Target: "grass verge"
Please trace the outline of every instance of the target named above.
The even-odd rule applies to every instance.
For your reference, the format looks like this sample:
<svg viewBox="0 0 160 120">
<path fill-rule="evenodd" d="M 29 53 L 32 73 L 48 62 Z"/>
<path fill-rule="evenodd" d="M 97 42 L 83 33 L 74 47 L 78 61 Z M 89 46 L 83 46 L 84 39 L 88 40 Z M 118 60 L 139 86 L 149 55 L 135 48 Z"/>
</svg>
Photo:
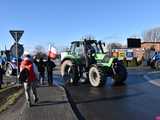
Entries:
<svg viewBox="0 0 160 120">
<path fill-rule="evenodd" d="M 23 93 L 23 89 L 19 89 L 19 90 L 11 95 L 8 96 L 6 102 L 2 105 L 0 107 L 0 113 L 6 110 L 17 101 L 17 100 Z"/>
<path fill-rule="evenodd" d="M 0 93 L 4 92 L 12 87 L 13 86 L 2 86 L 2 89 L 0 89 Z"/>
</svg>

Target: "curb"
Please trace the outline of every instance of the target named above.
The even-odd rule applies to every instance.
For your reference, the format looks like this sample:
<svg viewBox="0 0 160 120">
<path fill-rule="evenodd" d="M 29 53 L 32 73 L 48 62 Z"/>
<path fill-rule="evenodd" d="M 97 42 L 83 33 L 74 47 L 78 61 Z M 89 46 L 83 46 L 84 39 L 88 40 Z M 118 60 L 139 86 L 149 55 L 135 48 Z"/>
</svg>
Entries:
<svg viewBox="0 0 160 120">
<path fill-rule="evenodd" d="M 74 115 L 72 116 L 76 116 L 74 117 L 78 120 L 84 120 L 86 119 L 82 119 L 84 118 L 81 116 L 79 111 L 77 107 L 76 108 L 76 104 L 73 102 L 73 98 L 72 100 L 71 96 L 68 91 L 64 85 L 61 85 L 55 82 L 54 84 L 62 90 L 64 90 L 65 94 L 67 100 Z M 77 115 L 77 113 L 78 113 L 78 114 Z"/>
<path fill-rule="evenodd" d="M 80 112 L 77 107 L 76 104 L 72 98 L 71 95 L 65 86 L 63 86 L 64 91 L 65 89 L 66 96 L 68 100 L 73 112 L 75 115 L 77 119 L 78 120 L 85 120 L 85 119 Z"/>
</svg>

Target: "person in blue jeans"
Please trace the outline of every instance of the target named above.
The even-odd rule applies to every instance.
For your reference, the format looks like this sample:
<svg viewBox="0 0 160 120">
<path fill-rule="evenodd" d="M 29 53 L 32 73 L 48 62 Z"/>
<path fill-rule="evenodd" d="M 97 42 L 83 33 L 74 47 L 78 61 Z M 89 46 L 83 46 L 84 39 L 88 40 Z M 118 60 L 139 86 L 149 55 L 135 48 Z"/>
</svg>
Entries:
<svg viewBox="0 0 160 120">
<path fill-rule="evenodd" d="M 43 85 L 44 84 L 45 72 L 45 61 L 44 63 L 43 58 L 40 58 L 40 62 L 39 60 L 38 64 L 39 78 L 40 84 Z"/>
</svg>

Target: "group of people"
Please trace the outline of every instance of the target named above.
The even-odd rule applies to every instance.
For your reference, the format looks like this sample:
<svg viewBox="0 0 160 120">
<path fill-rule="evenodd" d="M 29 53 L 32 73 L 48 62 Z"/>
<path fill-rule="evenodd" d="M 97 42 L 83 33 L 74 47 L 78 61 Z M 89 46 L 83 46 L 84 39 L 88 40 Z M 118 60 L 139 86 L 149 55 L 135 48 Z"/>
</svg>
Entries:
<svg viewBox="0 0 160 120">
<path fill-rule="evenodd" d="M 53 80 L 52 76 L 53 76 L 52 72 L 54 67 L 56 66 L 54 62 L 48 57 L 48 60 L 46 62 L 42 60 L 44 59 L 42 58 L 41 57 L 38 63 L 35 58 L 34 62 L 36 65 L 38 69 L 39 75 L 39 81 L 42 86 L 44 84 L 45 74 L 45 69 L 47 71 L 48 85 L 51 86 L 53 85 Z"/>
<path fill-rule="evenodd" d="M 27 100 L 27 104 L 30 106 L 32 105 L 31 102 L 31 89 L 32 91 L 35 104 L 39 100 L 38 97 L 36 88 L 37 86 L 37 81 L 38 81 L 42 84 L 44 84 L 45 74 L 45 67 L 47 70 L 48 82 L 49 86 L 52 86 L 53 82 L 52 76 L 53 76 L 52 72 L 54 67 L 56 66 L 54 62 L 48 57 L 48 59 L 45 63 L 41 58 L 39 62 L 35 61 L 29 53 L 30 52 L 25 52 L 23 56 L 23 59 L 20 66 L 20 71 L 19 80 L 22 81 L 23 85 L 24 85 L 26 100 Z"/>
</svg>

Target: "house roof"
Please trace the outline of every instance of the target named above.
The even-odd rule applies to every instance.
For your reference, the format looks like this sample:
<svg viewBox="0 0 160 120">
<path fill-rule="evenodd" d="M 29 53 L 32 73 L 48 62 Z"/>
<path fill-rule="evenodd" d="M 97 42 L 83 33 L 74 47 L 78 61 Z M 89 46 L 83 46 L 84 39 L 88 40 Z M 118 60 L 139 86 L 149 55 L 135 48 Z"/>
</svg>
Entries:
<svg viewBox="0 0 160 120">
<path fill-rule="evenodd" d="M 160 44 L 160 42 L 143 42 L 140 44 L 145 44 L 149 43 L 154 44 Z"/>
</svg>

